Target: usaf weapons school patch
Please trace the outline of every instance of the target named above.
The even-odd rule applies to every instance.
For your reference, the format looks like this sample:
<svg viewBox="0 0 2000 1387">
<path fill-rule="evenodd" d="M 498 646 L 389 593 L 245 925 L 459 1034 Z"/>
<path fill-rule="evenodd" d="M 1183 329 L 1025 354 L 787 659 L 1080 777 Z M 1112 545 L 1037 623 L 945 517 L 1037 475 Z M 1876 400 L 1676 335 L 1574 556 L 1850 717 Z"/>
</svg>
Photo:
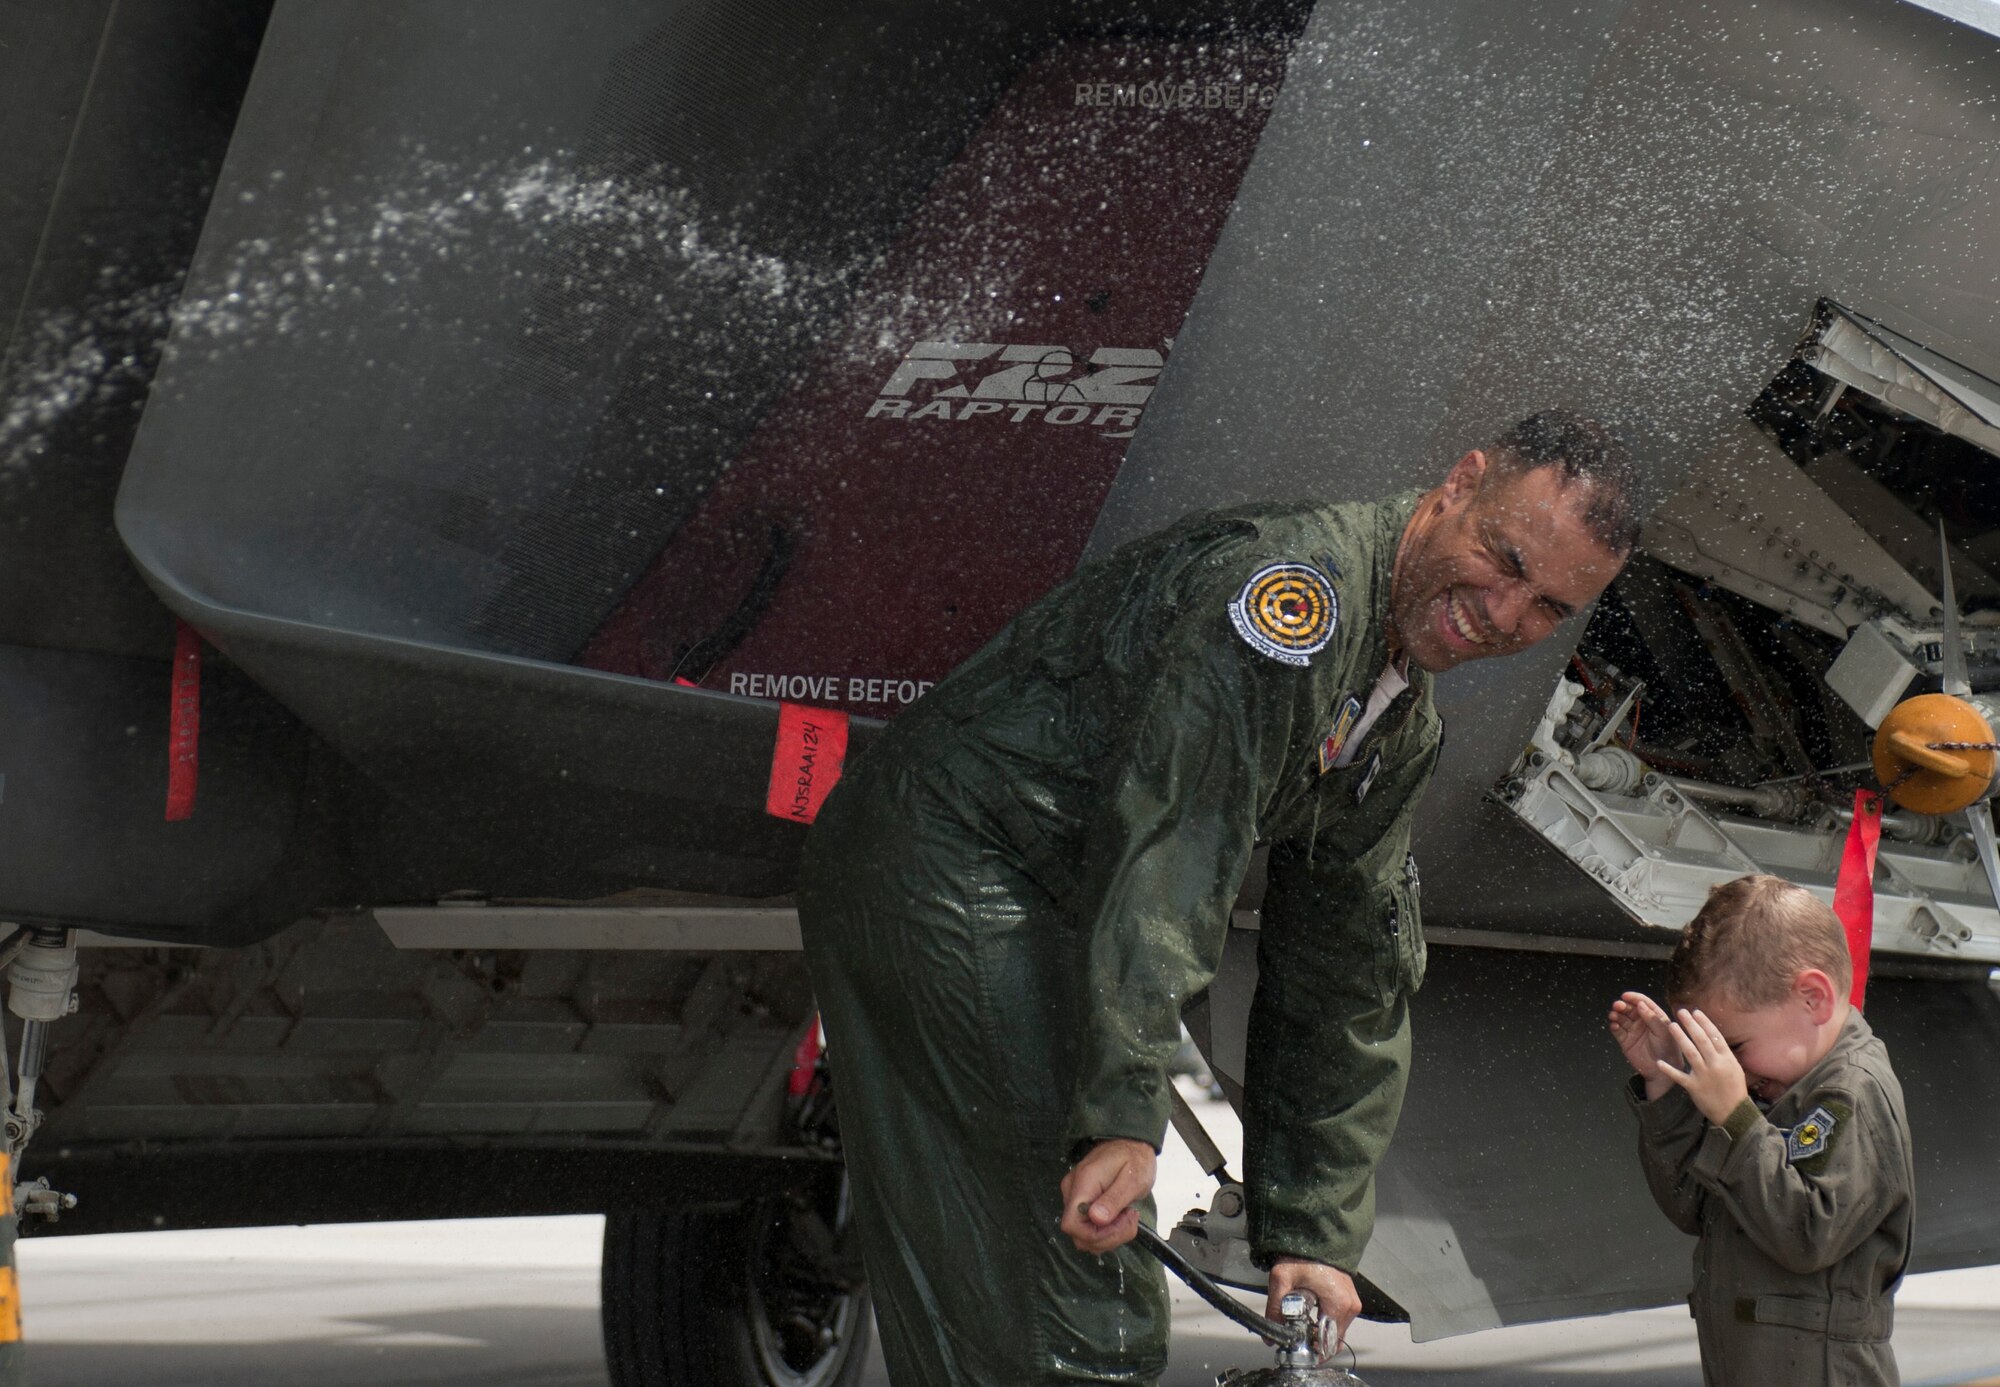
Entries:
<svg viewBox="0 0 2000 1387">
<path fill-rule="evenodd" d="M 1328 580 L 1311 565 L 1287 562 L 1269 565 L 1255 573 L 1228 607 L 1229 618 L 1238 635 L 1255 650 L 1275 660 L 1298 667 L 1308 666 L 1311 657 L 1326 648 L 1338 624 L 1339 602 Z"/>
<path fill-rule="evenodd" d="M 1825 1154 L 1840 1120 L 1826 1105 L 1816 1105 L 1810 1112 L 1800 1119 L 1798 1123 L 1786 1132 L 1786 1158 L 1788 1163 L 1794 1164 Z"/>
</svg>

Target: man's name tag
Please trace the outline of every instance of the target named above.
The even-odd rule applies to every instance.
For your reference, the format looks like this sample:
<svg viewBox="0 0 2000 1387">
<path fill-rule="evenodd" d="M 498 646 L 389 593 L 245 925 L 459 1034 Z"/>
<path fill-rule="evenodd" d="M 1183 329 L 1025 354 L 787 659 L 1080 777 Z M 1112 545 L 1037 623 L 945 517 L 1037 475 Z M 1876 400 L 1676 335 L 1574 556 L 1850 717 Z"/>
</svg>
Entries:
<svg viewBox="0 0 2000 1387">
<path fill-rule="evenodd" d="M 1382 763 L 1382 752 L 1378 749 L 1370 754 L 1361 777 L 1354 790 L 1354 800 L 1357 805 L 1361 804 L 1367 797 L 1380 771 Z"/>
</svg>

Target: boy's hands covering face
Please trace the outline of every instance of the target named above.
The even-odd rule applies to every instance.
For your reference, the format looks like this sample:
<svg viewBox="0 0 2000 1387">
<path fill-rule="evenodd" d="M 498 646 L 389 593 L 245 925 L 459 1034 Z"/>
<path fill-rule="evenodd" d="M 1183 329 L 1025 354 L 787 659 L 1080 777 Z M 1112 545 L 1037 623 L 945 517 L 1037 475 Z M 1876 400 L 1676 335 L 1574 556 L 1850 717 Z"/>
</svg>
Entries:
<svg viewBox="0 0 2000 1387">
<path fill-rule="evenodd" d="M 1627 1061 L 1644 1082 L 1646 1097 L 1650 1100 L 1660 1098 L 1671 1085 L 1661 1072 L 1658 1061 L 1666 1061 L 1671 1065 L 1680 1055 L 1680 1049 L 1672 1034 L 1667 1014 L 1648 996 L 1635 992 L 1626 992 L 1612 1004 L 1607 1025 Z"/>
<path fill-rule="evenodd" d="M 1686 1090 L 1694 1104 L 1711 1123 L 1722 1126 L 1730 1115 L 1749 1095 L 1744 1071 L 1719 1029 L 1700 1011 L 1681 1008 L 1669 1029 L 1688 1067 L 1684 1073 L 1667 1060 L 1657 1061 L 1662 1074 L 1671 1082 Z"/>
</svg>

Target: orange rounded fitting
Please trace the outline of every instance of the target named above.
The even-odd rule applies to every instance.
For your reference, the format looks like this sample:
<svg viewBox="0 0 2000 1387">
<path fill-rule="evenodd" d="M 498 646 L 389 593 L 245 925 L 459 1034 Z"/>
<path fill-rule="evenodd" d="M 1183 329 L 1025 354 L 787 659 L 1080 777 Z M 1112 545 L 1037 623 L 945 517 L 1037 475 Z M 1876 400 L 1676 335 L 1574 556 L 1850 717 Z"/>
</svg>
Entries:
<svg viewBox="0 0 2000 1387">
<path fill-rule="evenodd" d="M 1995 742 L 1994 732 L 1978 711 L 1964 699 L 1944 694 L 1927 694 L 1908 699 L 1895 706 L 1877 729 L 1872 751 L 1874 772 L 1896 804 L 1922 814 L 1948 814 L 1966 808 L 1985 796 L 1993 784 L 1997 754 L 1991 750 L 1955 750 L 1938 748 L 1937 744 Z"/>
</svg>

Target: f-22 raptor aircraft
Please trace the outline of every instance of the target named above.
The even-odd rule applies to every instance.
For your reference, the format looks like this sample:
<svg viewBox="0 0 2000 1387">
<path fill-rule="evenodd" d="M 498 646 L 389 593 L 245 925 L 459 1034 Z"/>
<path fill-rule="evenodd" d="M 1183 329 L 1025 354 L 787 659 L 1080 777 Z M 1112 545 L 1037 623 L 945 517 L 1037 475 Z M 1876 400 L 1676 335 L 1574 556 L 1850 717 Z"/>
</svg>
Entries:
<svg viewBox="0 0 2000 1387">
<path fill-rule="evenodd" d="M 838 1142 L 789 895 L 805 817 L 845 732 L 846 756 L 1078 562 L 1195 508 L 1263 497 L 1367 498 L 1431 481 L 1456 454 L 1529 410 L 1562 403 L 1617 422 L 1657 491 L 1641 552 L 1599 604 L 1535 653 L 1442 681 L 1448 741 L 1418 837 L 1429 975 L 1416 1004 L 1417 1064 L 1365 1265 L 1370 1310 L 1428 1336 L 1676 1300 L 1686 1254 L 1642 1194 L 1602 1014 L 1616 991 L 1645 985 L 1710 883 L 1761 868 L 1830 894 L 1879 725 L 1927 691 L 2000 721 L 2000 13 L 1983 0 L 1519 0 L 853 0 L 433 0 L 11 0 L 0 8 L 0 903 L 9 957 L 8 1146 L 54 1231 L 603 1210 L 606 1350 L 616 1384 L 851 1382 L 866 1355 L 866 1284 L 844 1233 Z M 1956 769 L 1962 803 L 1884 816 L 1868 1009 L 1905 1079 L 1919 1162 L 1918 1270 L 2000 1261 L 2000 1007 L 1988 758 Z M 1247 881 L 1223 971 L 1187 1017 L 1226 1088 L 1239 1076 L 1259 885 Z"/>
</svg>

